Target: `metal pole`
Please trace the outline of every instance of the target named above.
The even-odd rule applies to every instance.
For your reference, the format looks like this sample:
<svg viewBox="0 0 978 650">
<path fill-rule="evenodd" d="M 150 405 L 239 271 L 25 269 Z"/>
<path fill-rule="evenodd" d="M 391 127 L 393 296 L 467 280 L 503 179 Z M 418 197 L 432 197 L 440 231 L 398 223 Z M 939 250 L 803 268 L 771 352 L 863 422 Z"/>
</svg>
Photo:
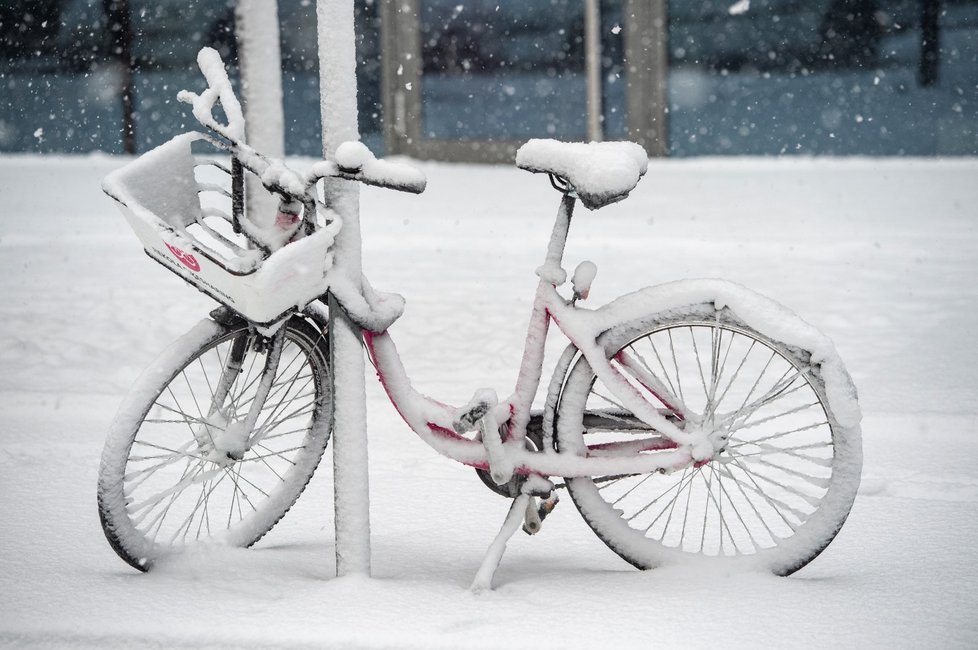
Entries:
<svg viewBox="0 0 978 650">
<path fill-rule="evenodd" d="M 339 308 L 335 300 L 330 298 L 330 339 L 333 375 L 334 420 L 333 427 L 334 491 L 337 576 L 370 573 L 369 499 L 366 432 L 365 369 L 360 330 Z M 331 158 L 342 141 L 359 139 L 357 119 L 356 67 L 353 0 L 317 0 L 318 43 L 320 62 L 320 85 L 324 157 Z M 361 245 L 359 223 L 359 188 L 356 182 L 328 178 L 325 183 L 326 199 L 340 216 L 343 224 L 335 242 L 333 273 L 344 275 L 358 287 L 361 281 Z"/>
<path fill-rule="evenodd" d="M 585 14 L 584 27 L 587 109 L 587 136 L 588 140 L 597 142 L 602 140 L 602 95 L 601 70 L 600 0 L 585 0 Z"/>
<path fill-rule="evenodd" d="M 284 123 L 278 7 L 277 0 L 237 0 L 235 8 L 235 29 L 244 103 L 246 140 L 249 145 L 267 156 L 284 157 Z M 263 189 L 260 180 L 249 174 L 245 181 L 246 189 L 245 209 L 249 219 L 260 226 L 269 227 L 274 222 L 278 199 Z"/>
</svg>

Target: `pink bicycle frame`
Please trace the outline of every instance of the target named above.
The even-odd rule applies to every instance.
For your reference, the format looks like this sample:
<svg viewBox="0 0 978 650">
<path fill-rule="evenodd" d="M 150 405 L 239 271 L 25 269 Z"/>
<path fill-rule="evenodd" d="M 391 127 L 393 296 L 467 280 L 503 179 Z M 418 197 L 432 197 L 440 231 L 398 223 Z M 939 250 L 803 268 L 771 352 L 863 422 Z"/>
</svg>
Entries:
<svg viewBox="0 0 978 650">
<path fill-rule="evenodd" d="M 703 439 L 676 426 L 614 368 L 595 341 L 597 334 L 592 323 L 581 316 L 596 313 L 578 308 L 558 294 L 556 287 L 563 283 L 566 275 L 560 266 L 576 198 L 567 193 L 562 200 L 544 263 L 536 272 L 540 279 L 534 301 L 520 368 L 513 394 L 496 406 L 494 415 L 500 424 L 505 425 L 504 446 L 516 473 L 566 477 L 639 472 L 685 467 L 696 460 L 692 450 L 703 443 Z M 531 415 L 531 405 L 540 385 L 545 343 L 551 319 L 583 355 L 624 406 L 652 429 L 649 436 L 637 440 L 602 444 L 589 448 L 586 455 L 558 453 L 552 448 L 535 451 L 526 448 L 524 440 Z M 420 394 L 412 386 L 388 332 L 363 331 L 365 342 L 381 383 L 401 417 L 427 443 L 440 453 L 461 463 L 483 469 L 489 469 L 489 458 L 483 442 L 460 435 L 453 427 L 458 409 Z M 675 420 L 684 420 L 680 402 L 671 395 L 662 395 L 662 387 L 652 386 L 624 359 L 618 359 L 619 366 L 630 372 L 647 391 L 668 407 Z M 642 451 L 658 451 L 654 454 L 641 454 Z"/>
</svg>

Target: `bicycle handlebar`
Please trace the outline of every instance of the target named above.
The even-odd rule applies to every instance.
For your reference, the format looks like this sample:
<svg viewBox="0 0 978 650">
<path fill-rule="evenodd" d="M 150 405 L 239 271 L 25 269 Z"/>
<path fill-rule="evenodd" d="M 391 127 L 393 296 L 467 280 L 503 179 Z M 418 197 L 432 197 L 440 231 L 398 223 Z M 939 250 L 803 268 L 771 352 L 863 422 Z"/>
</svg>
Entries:
<svg viewBox="0 0 978 650">
<path fill-rule="evenodd" d="M 361 142 L 344 142 L 336 151 L 336 162 L 324 161 L 314 164 L 309 173 L 303 176 L 290 168 L 281 159 L 265 156 L 244 142 L 244 120 L 240 105 L 232 89 L 223 61 L 216 50 L 206 47 L 198 52 L 198 64 L 209 86 L 201 95 L 185 90 L 178 92 L 177 99 L 191 105 L 193 114 L 199 123 L 218 137 L 207 136 L 211 143 L 230 152 L 247 169 L 256 175 L 268 191 L 279 195 L 285 200 L 305 201 L 304 197 L 321 178 L 332 177 L 361 182 L 369 185 L 420 194 L 425 189 L 426 179 L 423 173 L 407 165 L 377 159 Z M 221 124 L 214 116 L 214 108 L 217 103 L 221 104 L 227 119 L 227 124 Z"/>
</svg>

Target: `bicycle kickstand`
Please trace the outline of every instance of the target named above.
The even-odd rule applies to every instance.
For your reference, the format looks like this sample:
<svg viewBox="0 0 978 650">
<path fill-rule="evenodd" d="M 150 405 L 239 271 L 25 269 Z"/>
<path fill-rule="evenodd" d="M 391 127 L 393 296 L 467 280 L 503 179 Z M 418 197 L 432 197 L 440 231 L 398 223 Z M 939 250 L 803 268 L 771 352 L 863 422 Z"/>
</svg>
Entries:
<svg viewBox="0 0 978 650">
<path fill-rule="evenodd" d="M 540 519 L 535 495 L 550 493 L 555 488 L 549 480 L 540 476 L 530 475 L 522 486 L 520 495 L 513 500 L 508 513 L 499 531 L 488 549 L 472 583 L 470 590 L 476 593 L 491 590 L 494 573 L 499 565 L 508 541 L 520 527 L 521 522 L 525 521 L 528 523 L 534 520 L 538 528 Z"/>
</svg>

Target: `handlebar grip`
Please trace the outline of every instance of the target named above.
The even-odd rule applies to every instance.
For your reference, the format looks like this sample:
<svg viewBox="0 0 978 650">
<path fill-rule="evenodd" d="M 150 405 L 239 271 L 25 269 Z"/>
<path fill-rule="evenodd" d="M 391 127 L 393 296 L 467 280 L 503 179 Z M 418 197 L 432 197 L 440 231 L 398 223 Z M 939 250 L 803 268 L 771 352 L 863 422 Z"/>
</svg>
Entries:
<svg viewBox="0 0 978 650">
<path fill-rule="evenodd" d="M 362 182 L 369 185 L 419 194 L 426 188 L 427 179 L 423 172 L 407 164 L 393 162 L 375 158 L 363 143 L 356 141 L 349 141 L 341 144 L 337 149 L 335 156 L 339 176 Z"/>
</svg>

